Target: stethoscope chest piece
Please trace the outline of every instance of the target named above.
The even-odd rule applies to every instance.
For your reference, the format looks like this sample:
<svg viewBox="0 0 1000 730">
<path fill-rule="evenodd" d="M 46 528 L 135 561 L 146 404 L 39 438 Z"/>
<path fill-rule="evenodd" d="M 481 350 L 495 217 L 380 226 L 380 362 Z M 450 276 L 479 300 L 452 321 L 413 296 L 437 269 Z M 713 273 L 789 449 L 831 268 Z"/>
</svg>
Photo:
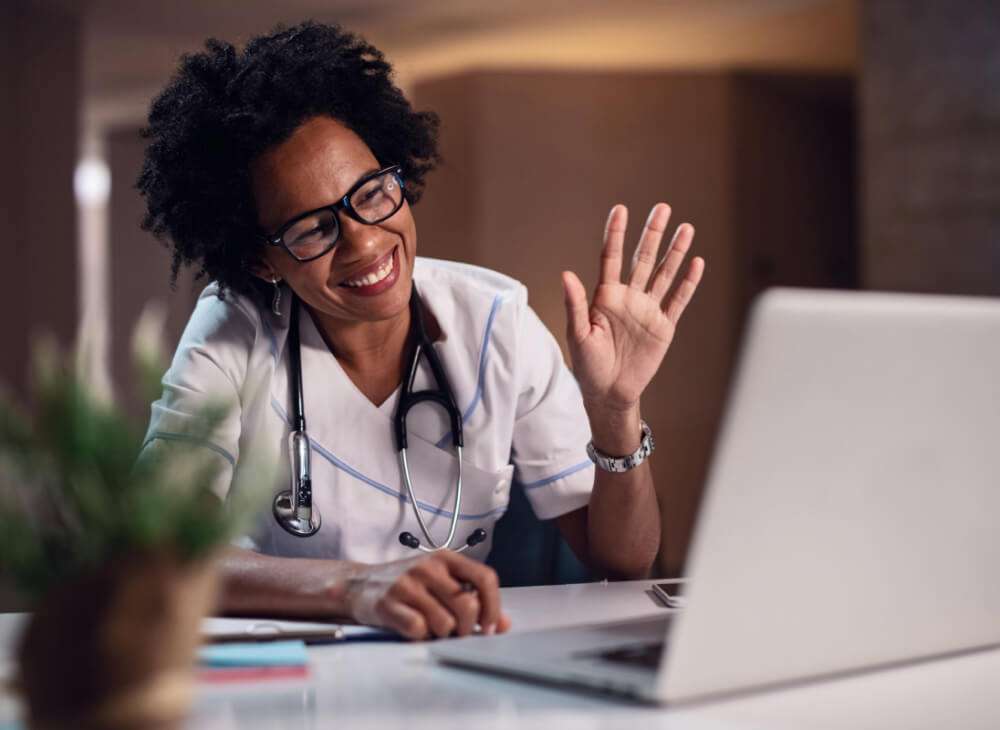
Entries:
<svg viewBox="0 0 1000 730">
<path fill-rule="evenodd" d="M 298 537 L 309 537 L 318 532 L 321 526 L 321 518 L 318 508 L 313 504 L 311 484 L 311 471 L 309 439 L 305 421 L 298 321 L 299 313 L 299 299 L 293 295 L 291 309 L 291 323 L 289 335 L 291 370 L 290 384 L 292 392 L 292 429 L 288 438 L 288 450 L 291 475 L 291 488 L 277 493 L 273 501 L 273 513 L 276 520 L 286 532 Z"/>
<path fill-rule="evenodd" d="M 289 533 L 298 537 L 309 537 L 318 532 L 321 526 L 321 518 L 318 510 L 314 507 L 309 510 L 307 514 L 303 514 L 303 510 L 295 508 L 291 490 L 285 490 L 276 494 L 273 501 L 273 513 L 279 524 Z"/>
</svg>

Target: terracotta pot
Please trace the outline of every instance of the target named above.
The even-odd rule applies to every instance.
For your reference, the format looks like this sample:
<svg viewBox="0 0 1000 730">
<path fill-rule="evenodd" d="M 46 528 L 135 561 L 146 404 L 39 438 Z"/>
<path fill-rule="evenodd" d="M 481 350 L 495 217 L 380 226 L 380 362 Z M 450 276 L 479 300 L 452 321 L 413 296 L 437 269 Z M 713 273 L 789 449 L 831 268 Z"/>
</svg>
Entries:
<svg viewBox="0 0 1000 730">
<path fill-rule="evenodd" d="M 132 556 L 91 576 L 53 591 L 39 604 L 22 637 L 19 649 L 20 689 L 26 701 L 28 726 L 37 730 L 53 728 L 179 728 L 189 708 L 193 687 L 195 650 L 200 640 L 200 620 L 215 604 L 217 583 L 213 560 L 182 563 L 170 555 Z"/>
</svg>

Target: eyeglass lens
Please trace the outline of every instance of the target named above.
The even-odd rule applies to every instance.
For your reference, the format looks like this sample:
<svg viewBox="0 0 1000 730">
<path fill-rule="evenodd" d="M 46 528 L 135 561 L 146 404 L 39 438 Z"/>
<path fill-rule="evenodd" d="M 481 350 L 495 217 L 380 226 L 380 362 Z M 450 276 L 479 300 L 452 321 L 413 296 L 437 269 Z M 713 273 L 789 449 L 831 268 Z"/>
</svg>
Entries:
<svg viewBox="0 0 1000 730">
<path fill-rule="evenodd" d="M 340 229 L 337 213 L 327 207 L 295 222 L 282 236 L 282 243 L 297 259 L 308 259 L 320 256 L 333 247 L 339 236 Z M 394 172 L 390 171 L 369 179 L 350 195 L 349 204 L 356 217 L 365 223 L 374 224 L 386 219 L 392 215 L 401 207 L 403 199 L 402 188 Z"/>
</svg>

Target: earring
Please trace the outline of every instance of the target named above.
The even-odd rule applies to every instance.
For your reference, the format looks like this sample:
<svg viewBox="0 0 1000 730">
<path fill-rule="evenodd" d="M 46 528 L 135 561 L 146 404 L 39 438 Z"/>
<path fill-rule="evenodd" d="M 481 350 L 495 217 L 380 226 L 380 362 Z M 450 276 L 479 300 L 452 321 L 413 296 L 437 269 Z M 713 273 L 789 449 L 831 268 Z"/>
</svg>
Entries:
<svg viewBox="0 0 1000 730">
<path fill-rule="evenodd" d="M 276 276 L 272 275 L 272 283 L 274 287 L 274 293 L 272 301 L 272 312 L 276 315 L 280 316 L 281 314 L 280 306 L 281 298 L 281 291 L 279 284 L 280 279 Z"/>
</svg>

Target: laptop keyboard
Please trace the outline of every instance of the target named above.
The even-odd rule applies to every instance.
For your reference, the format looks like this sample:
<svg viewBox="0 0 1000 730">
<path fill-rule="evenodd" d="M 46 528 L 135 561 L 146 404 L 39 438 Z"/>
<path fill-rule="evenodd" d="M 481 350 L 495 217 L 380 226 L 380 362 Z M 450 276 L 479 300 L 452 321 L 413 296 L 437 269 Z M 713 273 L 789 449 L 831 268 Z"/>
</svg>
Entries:
<svg viewBox="0 0 1000 730">
<path fill-rule="evenodd" d="M 664 646 L 664 641 L 638 644 L 597 652 L 590 655 L 604 661 L 656 670 L 659 666 Z"/>
</svg>

